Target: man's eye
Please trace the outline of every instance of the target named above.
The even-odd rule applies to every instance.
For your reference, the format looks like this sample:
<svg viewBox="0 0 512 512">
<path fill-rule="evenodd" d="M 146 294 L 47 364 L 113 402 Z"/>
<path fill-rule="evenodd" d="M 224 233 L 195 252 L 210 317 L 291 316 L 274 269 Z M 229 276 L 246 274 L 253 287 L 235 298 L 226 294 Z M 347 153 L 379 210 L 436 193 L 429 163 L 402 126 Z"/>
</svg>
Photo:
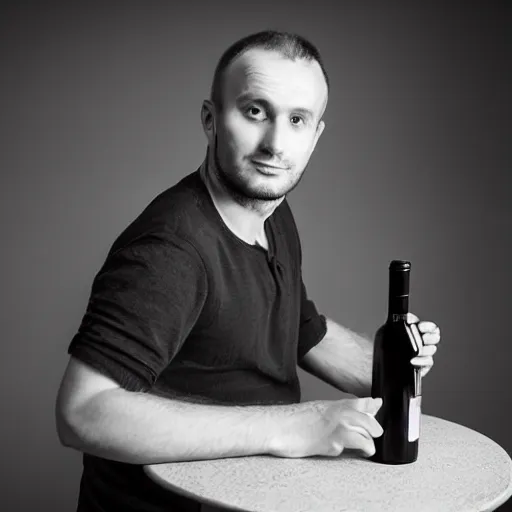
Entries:
<svg viewBox="0 0 512 512">
<path fill-rule="evenodd" d="M 304 121 L 302 117 L 298 116 L 292 116 L 291 119 L 292 124 L 297 125 L 301 124 L 299 123 L 304 123 Z"/>
<path fill-rule="evenodd" d="M 260 108 L 255 106 L 250 106 L 246 111 L 249 116 L 253 118 L 257 118 L 260 119 L 264 118 L 264 113 Z"/>
</svg>

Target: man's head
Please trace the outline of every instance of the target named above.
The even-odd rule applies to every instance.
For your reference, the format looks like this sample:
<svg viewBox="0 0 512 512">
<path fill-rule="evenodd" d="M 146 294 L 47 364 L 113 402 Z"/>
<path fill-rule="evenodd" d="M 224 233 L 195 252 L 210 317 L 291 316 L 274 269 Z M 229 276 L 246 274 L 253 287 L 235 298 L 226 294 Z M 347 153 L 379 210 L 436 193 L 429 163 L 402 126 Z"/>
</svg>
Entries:
<svg viewBox="0 0 512 512">
<path fill-rule="evenodd" d="M 254 34 L 235 43 L 222 56 L 215 71 L 210 98 L 203 103 L 202 114 L 203 127 L 209 143 L 209 149 L 215 159 L 218 178 L 238 197 L 255 200 L 273 201 L 283 197 L 298 184 L 324 126 L 322 116 L 326 106 L 329 86 L 328 77 L 319 54 L 315 47 L 301 36 L 285 33 L 269 31 Z"/>
</svg>

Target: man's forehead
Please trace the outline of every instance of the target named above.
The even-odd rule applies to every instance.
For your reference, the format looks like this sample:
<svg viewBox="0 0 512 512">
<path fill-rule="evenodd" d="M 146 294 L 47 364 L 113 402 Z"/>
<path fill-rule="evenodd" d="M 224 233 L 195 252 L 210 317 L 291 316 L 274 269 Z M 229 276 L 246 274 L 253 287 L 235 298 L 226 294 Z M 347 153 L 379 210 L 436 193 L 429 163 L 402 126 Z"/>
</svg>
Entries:
<svg viewBox="0 0 512 512">
<path fill-rule="evenodd" d="M 327 86 L 320 66 L 316 60 L 297 59 L 292 60 L 276 51 L 271 51 L 258 48 L 254 48 L 237 57 L 226 70 L 224 77 L 224 90 L 226 99 L 235 100 L 242 95 L 253 94 L 288 96 L 291 100 L 294 97 L 301 98 L 304 107 L 313 107 L 317 104 L 323 104 L 327 94 Z"/>
</svg>

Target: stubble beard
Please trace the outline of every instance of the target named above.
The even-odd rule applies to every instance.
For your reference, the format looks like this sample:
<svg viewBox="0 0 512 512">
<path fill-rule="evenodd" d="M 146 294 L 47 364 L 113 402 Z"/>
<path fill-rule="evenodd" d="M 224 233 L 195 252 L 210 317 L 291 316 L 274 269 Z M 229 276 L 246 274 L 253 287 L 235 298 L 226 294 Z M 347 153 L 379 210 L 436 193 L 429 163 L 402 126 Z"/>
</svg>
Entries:
<svg viewBox="0 0 512 512">
<path fill-rule="evenodd" d="M 246 186 L 242 180 L 225 171 L 220 162 L 218 156 L 218 150 L 217 135 L 215 135 L 214 149 L 213 153 L 214 163 L 214 172 L 218 181 L 222 184 L 236 202 L 242 206 L 260 212 L 273 208 L 275 204 L 279 202 L 288 194 L 297 187 L 303 176 L 307 166 L 296 181 L 283 193 L 277 195 L 271 191 L 259 191 L 251 190 Z"/>
</svg>

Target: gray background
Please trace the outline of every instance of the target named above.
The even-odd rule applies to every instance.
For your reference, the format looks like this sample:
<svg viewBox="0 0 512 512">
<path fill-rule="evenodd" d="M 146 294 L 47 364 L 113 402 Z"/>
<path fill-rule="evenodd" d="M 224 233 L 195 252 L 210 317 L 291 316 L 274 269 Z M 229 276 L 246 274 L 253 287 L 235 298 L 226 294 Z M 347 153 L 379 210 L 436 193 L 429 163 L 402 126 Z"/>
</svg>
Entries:
<svg viewBox="0 0 512 512">
<path fill-rule="evenodd" d="M 55 512 L 74 510 L 81 471 L 81 455 L 58 445 L 54 422 L 54 400 L 68 357 L 65 351 L 84 313 L 91 283 L 114 239 L 154 196 L 197 168 L 207 146 L 200 124 L 200 106 L 208 91 L 215 64 L 226 47 L 241 36 L 267 28 L 296 31 L 311 39 L 323 54 L 332 82 L 325 129 L 304 179 L 290 198 L 303 241 L 305 282 L 320 311 L 359 332 L 371 336 L 386 317 L 387 263 L 396 257 L 413 261 L 411 309 L 422 318 L 436 321 L 443 333 L 434 368 L 424 382 L 424 412 L 463 424 L 490 437 L 511 453 L 510 307 L 512 210 L 511 206 L 510 95 L 510 38 L 505 39 L 511 16 L 505 2 L 414 3 L 343 1 L 188 2 L 3 2 L 0 13 L 1 103 L 1 191 L 2 347 L 1 369 L 2 509 L 8 511 L 51 510 Z M 337 399 L 344 395 L 300 371 L 304 399 Z"/>
</svg>

